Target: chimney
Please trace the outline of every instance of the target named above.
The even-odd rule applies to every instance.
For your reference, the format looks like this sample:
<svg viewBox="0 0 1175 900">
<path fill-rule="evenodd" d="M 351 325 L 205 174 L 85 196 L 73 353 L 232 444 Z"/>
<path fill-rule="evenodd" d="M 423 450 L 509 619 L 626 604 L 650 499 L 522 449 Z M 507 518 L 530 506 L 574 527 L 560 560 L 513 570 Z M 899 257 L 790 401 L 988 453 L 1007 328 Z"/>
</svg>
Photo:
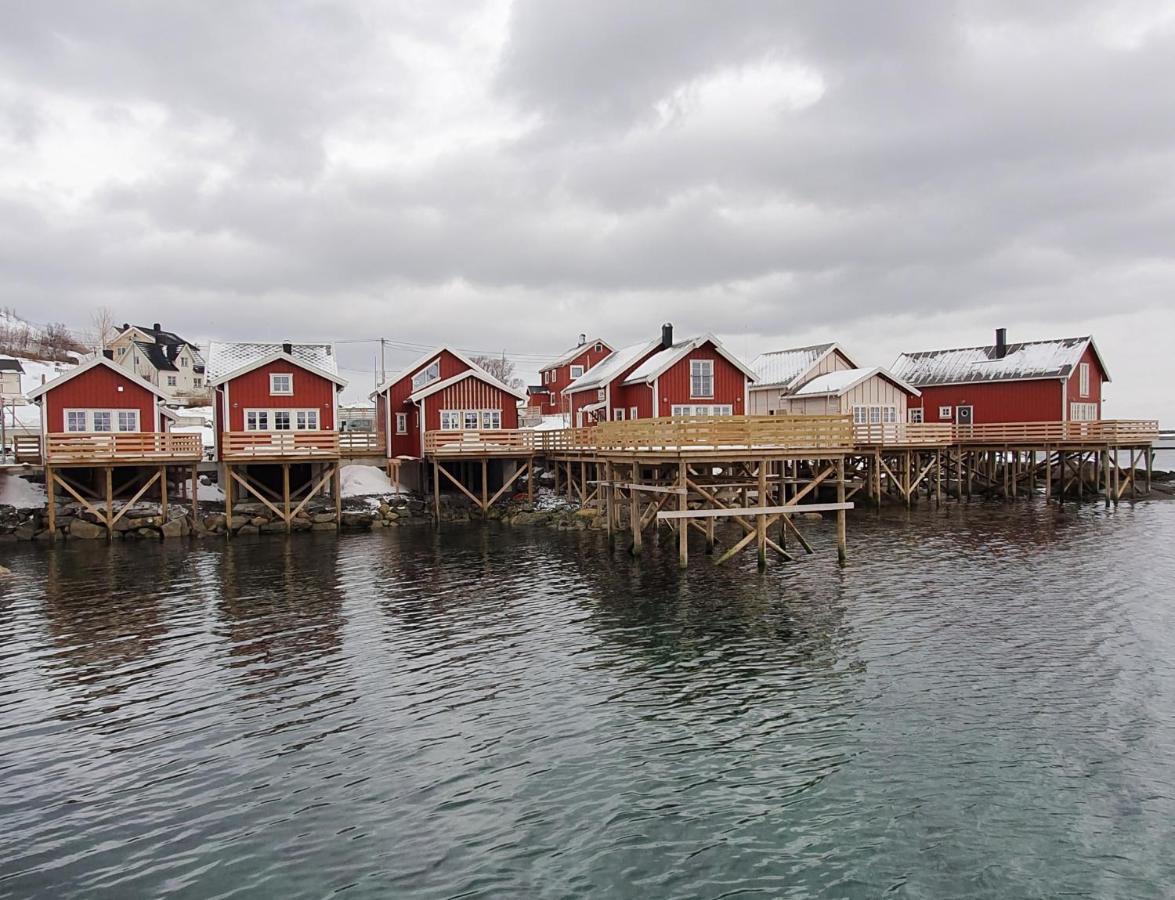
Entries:
<svg viewBox="0 0 1175 900">
<path fill-rule="evenodd" d="M 129 323 L 124 322 L 122 325 L 122 329 L 121 329 L 123 332 L 128 331 L 130 327 Z"/>
<path fill-rule="evenodd" d="M 113 360 L 114 357 L 113 350 L 105 347 L 102 351 L 103 356 L 107 359 Z"/>
<path fill-rule="evenodd" d="M 161 331 L 161 324 L 157 322 L 153 324 L 153 329 L 156 333 L 157 332 Z"/>
<path fill-rule="evenodd" d="M 1006 358 L 1007 353 L 1007 328 L 997 328 L 995 335 L 995 358 L 1000 359 Z"/>
<path fill-rule="evenodd" d="M 661 345 L 663 349 L 667 349 L 673 345 L 673 327 L 672 323 L 666 323 L 662 325 L 661 334 Z"/>
<path fill-rule="evenodd" d="M 586 343 L 586 333 L 580 333 L 578 340 L 578 346 L 584 346 Z"/>
<path fill-rule="evenodd" d="M 292 343 L 288 341 L 282 343 L 282 352 L 288 355 L 292 355 Z"/>
</svg>

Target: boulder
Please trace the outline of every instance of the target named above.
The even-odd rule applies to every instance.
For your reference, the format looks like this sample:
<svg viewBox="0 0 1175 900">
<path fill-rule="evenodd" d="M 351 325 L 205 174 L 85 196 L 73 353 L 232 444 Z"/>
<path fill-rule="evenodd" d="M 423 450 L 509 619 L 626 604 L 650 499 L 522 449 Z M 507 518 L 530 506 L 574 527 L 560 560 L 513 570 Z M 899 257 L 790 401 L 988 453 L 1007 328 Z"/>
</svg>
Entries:
<svg viewBox="0 0 1175 900">
<path fill-rule="evenodd" d="M 250 524 L 246 524 L 237 529 L 237 534 L 242 535 L 250 534 L 255 535 L 259 533 L 258 527 Z"/>
<path fill-rule="evenodd" d="M 317 513 L 312 517 L 312 521 L 316 524 L 320 524 L 329 523 L 333 525 L 335 522 L 335 516 L 334 512 L 320 512 L 322 513 Z"/>
<path fill-rule="evenodd" d="M 325 532 L 337 530 L 337 525 L 332 521 L 328 522 L 322 521 L 316 521 L 311 526 L 311 531 L 320 531 Z"/>
<path fill-rule="evenodd" d="M 69 533 L 71 538 L 87 540 L 92 540 L 105 538 L 107 534 L 107 529 L 101 526 L 82 519 L 77 519 L 71 523 Z"/>
<path fill-rule="evenodd" d="M 204 518 L 203 523 L 205 530 L 212 532 L 221 531 L 225 526 L 225 516 L 220 514 L 215 514 Z"/>
<path fill-rule="evenodd" d="M 163 538 L 176 538 L 188 535 L 188 527 L 186 519 L 182 518 L 177 518 L 169 521 L 162 526 L 160 530 Z"/>
</svg>

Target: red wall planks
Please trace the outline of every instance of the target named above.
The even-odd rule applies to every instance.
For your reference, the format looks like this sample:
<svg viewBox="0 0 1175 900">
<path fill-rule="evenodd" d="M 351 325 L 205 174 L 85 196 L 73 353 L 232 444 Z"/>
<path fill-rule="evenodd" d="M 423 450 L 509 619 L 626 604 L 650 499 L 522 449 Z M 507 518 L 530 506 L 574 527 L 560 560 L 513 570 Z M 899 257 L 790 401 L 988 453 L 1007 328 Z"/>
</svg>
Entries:
<svg viewBox="0 0 1175 900">
<path fill-rule="evenodd" d="M 105 365 L 99 365 L 48 391 L 44 397 L 45 423 L 48 434 L 65 432 L 64 409 L 139 409 L 139 424 L 141 432 L 153 432 L 157 430 L 155 422 L 155 394 Z"/>
</svg>

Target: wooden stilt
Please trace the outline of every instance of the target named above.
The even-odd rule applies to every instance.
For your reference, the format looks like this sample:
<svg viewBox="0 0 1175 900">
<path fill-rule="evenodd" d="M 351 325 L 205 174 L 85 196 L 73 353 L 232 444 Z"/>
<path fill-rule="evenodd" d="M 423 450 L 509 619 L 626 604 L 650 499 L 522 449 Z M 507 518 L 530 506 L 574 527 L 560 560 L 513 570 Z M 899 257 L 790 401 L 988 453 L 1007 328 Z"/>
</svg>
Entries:
<svg viewBox="0 0 1175 900">
<path fill-rule="evenodd" d="M 334 467 L 332 482 L 332 493 L 334 501 L 336 518 L 336 526 L 337 530 L 341 530 L 342 522 L 342 502 L 341 477 L 341 465 L 336 463 Z"/>
<path fill-rule="evenodd" d="M 632 541 L 631 552 L 635 555 L 640 555 L 642 551 L 643 534 L 639 504 L 639 491 L 629 488 L 629 517 L 632 534 Z M 633 485 L 641 485 L 641 471 L 639 463 L 635 461 L 632 464 L 631 480 Z"/>
<path fill-rule="evenodd" d="M 191 471 L 191 486 L 190 497 L 192 521 L 192 526 L 195 527 L 199 516 L 198 496 L 199 492 L 198 465 L 193 465 Z"/>
<path fill-rule="evenodd" d="M 688 525 L 683 521 L 678 523 L 679 566 L 684 569 L 688 566 Z M 677 486 L 684 490 L 679 496 L 679 510 L 684 512 L 688 510 L 687 466 L 684 460 L 678 463 L 678 473 Z"/>
<path fill-rule="evenodd" d="M 838 562 L 843 565 L 847 560 L 847 512 L 843 507 L 846 501 L 845 495 L 844 460 L 842 456 L 838 464 L 837 481 L 837 503 L 841 505 L 837 512 Z"/>
<path fill-rule="evenodd" d="M 109 538 L 111 533 L 113 518 L 113 466 L 107 466 L 105 470 L 106 502 L 106 523 Z"/>
<path fill-rule="evenodd" d="M 534 480 L 534 457 L 528 457 L 526 465 L 527 469 L 527 485 L 528 503 L 533 505 L 535 497 Z"/>
<path fill-rule="evenodd" d="M 54 470 L 50 466 L 46 466 L 45 471 L 47 502 L 48 529 L 50 536 L 50 540 L 56 540 L 56 503 L 55 490 L 56 486 L 55 482 L 56 478 Z"/>
<path fill-rule="evenodd" d="M 282 488 L 283 516 L 285 523 L 287 533 L 291 531 L 290 484 L 290 463 L 282 463 Z"/>
<path fill-rule="evenodd" d="M 604 502 L 604 510 L 606 521 L 606 531 L 610 548 L 614 539 L 613 518 L 614 492 L 612 463 L 608 461 L 604 465 Z"/>
<path fill-rule="evenodd" d="M 160 483 L 161 513 L 161 519 L 163 524 L 167 524 L 169 511 L 168 504 L 168 487 L 167 466 L 161 466 L 159 471 Z"/>
<path fill-rule="evenodd" d="M 231 464 L 223 463 L 224 481 L 223 489 L 225 496 L 226 522 L 226 538 L 231 536 L 233 532 L 232 528 L 233 518 L 233 499 L 234 481 Z"/>
<path fill-rule="evenodd" d="M 1045 491 L 1046 497 L 1046 503 L 1052 501 L 1053 487 L 1053 469 L 1052 454 L 1046 445 L 1045 452 L 1046 480 L 1046 487 Z"/>
<path fill-rule="evenodd" d="M 433 472 L 432 485 L 434 505 L 434 517 L 435 515 L 434 527 L 439 528 L 441 519 L 440 494 L 440 466 L 438 461 L 434 456 L 433 465 Z"/>
<path fill-rule="evenodd" d="M 481 460 L 481 508 L 484 516 L 488 511 L 489 505 L 488 466 L 488 459 L 483 457 Z"/>
<path fill-rule="evenodd" d="M 764 512 L 756 515 L 756 536 L 758 556 L 758 565 L 760 569 L 766 568 L 767 560 L 767 516 Z M 762 507 L 766 507 L 769 501 L 767 495 L 767 475 L 766 468 L 768 463 L 764 460 L 760 460 L 758 466 L 758 478 L 756 503 Z"/>
</svg>

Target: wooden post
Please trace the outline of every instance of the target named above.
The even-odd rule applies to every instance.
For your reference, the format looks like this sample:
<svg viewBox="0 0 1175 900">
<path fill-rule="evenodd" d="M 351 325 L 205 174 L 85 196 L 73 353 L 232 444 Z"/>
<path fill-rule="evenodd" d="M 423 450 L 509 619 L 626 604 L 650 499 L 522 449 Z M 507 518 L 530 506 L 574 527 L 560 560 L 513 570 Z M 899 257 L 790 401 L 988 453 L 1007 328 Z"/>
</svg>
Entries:
<svg viewBox="0 0 1175 900">
<path fill-rule="evenodd" d="M 632 545 L 631 552 L 635 555 L 640 555 L 642 551 L 643 536 L 641 527 L 638 491 L 633 488 L 629 488 L 629 512 L 630 526 L 632 533 Z M 632 464 L 632 484 L 638 486 L 641 482 L 640 463 L 635 460 Z"/>
<path fill-rule="evenodd" d="M 291 531 L 290 494 L 290 488 L 289 463 L 282 463 L 283 493 L 283 516 L 285 521 L 287 533 Z"/>
<path fill-rule="evenodd" d="M 678 522 L 679 566 L 684 569 L 688 566 L 688 535 L 689 529 L 687 520 L 683 519 Z M 683 459 L 678 465 L 678 475 L 677 486 L 683 490 L 679 495 L 679 511 L 688 511 L 687 472 L 687 465 Z"/>
<path fill-rule="evenodd" d="M 1153 447 L 1149 445 L 1145 448 L 1146 464 L 1146 493 L 1150 495 L 1152 486 L 1153 454 Z"/>
<path fill-rule="evenodd" d="M 167 466 L 160 466 L 160 486 L 161 508 L 161 524 L 166 524 L 168 520 L 168 493 L 167 470 Z"/>
<path fill-rule="evenodd" d="M 1107 447 L 1101 455 L 1103 461 L 1102 470 L 1102 480 L 1104 484 L 1104 504 L 1105 508 L 1109 508 L 1111 504 L 1111 478 L 1109 460 L 1109 448 Z"/>
<path fill-rule="evenodd" d="M 191 480 L 191 499 L 192 527 L 195 528 L 197 520 L 199 516 L 198 497 L 198 489 L 199 485 L 198 476 L 198 465 L 192 465 Z"/>
<path fill-rule="evenodd" d="M 837 512 L 838 562 L 843 565 L 847 560 L 847 514 L 843 506 L 846 500 L 846 495 L 844 474 L 844 458 L 841 457 L 838 468 L 837 477 L 837 502 L 843 505 Z"/>
<path fill-rule="evenodd" d="M 557 460 L 553 460 L 555 473 L 554 491 L 555 497 L 559 496 L 561 488 L 561 463 Z"/>
<path fill-rule="evenodd" d="M 441 519 L 440 510 L 440 499 L 439 490 L 440 486 L 439 475 L 439 460 L 434 456 L 432 486 L 434 502 L 434 512 L 435 518 L 434 527 L 439 528 Z"/>
<path fill-rule="evenodd" d="M 483 515 L 488 514 L 489 501 L 488 484 L 488 458 L 483 457 L 481 461 L 481 506 Z"/>
<path fill-rule="evenodd" d="M 332 492 L 334 496 L 337 530 L 341 530 L 342 520 L 342 504 L 341 481 L 341 465 L 336 462 L 332 479 Z"/>
<path fill-rule="evenodd" d="M 935 448 L 935 468 L 936 472 L 935 493 L 935 498 L 936 508 L 941 508 L 942 502 L 942 490 L 943 484 L 942 471 L 943 451 L 939 448 Z"/>
<path fill-rule="evenodd" d="M 1046 445 L 1045 450 L 1046 461 L 1045 459 L 1046 473 L 1046 503 L 1052 502 L 1053 484 L 1053 471 L 1052 454 Z"/>
<path fill-rule="evenodd" d="M 761 513 L 756 516 L 756 536 L 758 555 L 758 567 L 763 570 L 767 565 L 766 551 L 767 547 L 766 540 L 767 536 L 766 515 Z M 766 460 L 760 460 L 758 465 L 757 492 L 756 504 L 765 507 L 768 503 L 767 493 Z M 683 520 L 681 524 L 684 530 L 687 523 Z"/>
<path fill-rule="evenodd" d="M 55 485 L 55 475 L 54 471 L 50 466 L 46 466 L 45 470 L 47 501 L 48 527 L 51 542 L 56 540 L 56 514 Z"/>
<path fill-rule="evenodd" d="M 226 518 L 226 538 L 231 537 L 232 533 L 233 499 L 233 481 L 231 464 L 223 463 L 224 483 L 223 489 L 225 496 Z"/>
<path fill-rule="evenodd" d="M 533 505 L 535 497 L 534 482 L 534 477 L 533 456 L 527 458 L 527 479 L 528 503 Z"/>
<path fill-rule="evenodd" d="M 106 508 L 107 512 L 106 521 L 107 529 L 109 538 L 111 534 L 111 524 L 113 520 L 113 465 L 108 465 L 105 470 L 106 492 Z"/>
<path fill-rule="evenodd" d="M 610 548 L 614 539 L 613 518 L 613 472 L 612 463 L 609 461 L 604 463 L 604 484 L 600 486 L 604 491 L 604 509 L 606 520 L 606 531 Z"/>
</svg>

